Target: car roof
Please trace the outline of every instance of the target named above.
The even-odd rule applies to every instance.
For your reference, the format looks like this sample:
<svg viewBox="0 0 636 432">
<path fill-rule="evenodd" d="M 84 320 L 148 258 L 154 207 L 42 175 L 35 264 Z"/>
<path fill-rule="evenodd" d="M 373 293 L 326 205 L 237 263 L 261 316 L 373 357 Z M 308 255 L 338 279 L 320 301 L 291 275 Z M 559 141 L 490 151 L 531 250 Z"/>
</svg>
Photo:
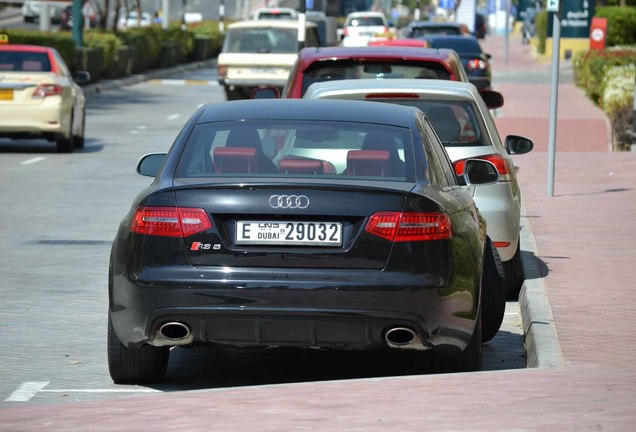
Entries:
<svg viewBox="0 0 636 432">
<path fill-rule="evenodd" d="M 17 44 L 4 44 L 0 46 L 0 50 L 9 51 L 35 52 L 42 53 L 47 53 L 51 51 L 51 47 L 37 46 L 39 45 Z"/>
<path fill-rule="evenodd" d="M 347 19 L 349 17 L 358 17 L 363 16 L 361 17 L 368 16 L 380 16 L 386 18 L 385 14 L 381 12 L 373 11 L 360 11 L 356 12 L 352 12 L 347 15 Z"/>
<path fill-rule="evenodd" d="M 390 59 L 397 58 L 405 60 L 433 59 L 434 60 L 445 61 L 451 56 L 453 51 L 448 49 L 423 48 L 417 47 L 391 46 L 376 46 L 348 47 L 336 46 L 334 47 L 315 47 L 305 48 L 299 52 L 299 56 L 303 62 L 311 62 L 323 59 L 375 58 L 385 58 Z"/>
<path fill-rule="evenodd" d="M 461 30 L 461 25 L 457 23 L 453 22 L 427 21 L 413 21 L 408 25 L 411 27 L 437 27 L 460 28 Z"/>
<path fill-rule="evenodd" d="M 275 20 L 249 20 L 236 22 L 228 25 L 228 29 L 241 28 L 272 28 L 270 27 L 282 28 L 297 29 L 300 22 L 296 19 L 277 19 Z M 306 20 L 306 27 L 314 27 L 317 25 L 314 23 Z"/>
<path fill-rule="evenodd" d="M 284 120 L 333 121 L 344 121 L 391 125 L 402 127 L 409 127 L 417 111 L 415 108 L 397 105 L 389 105 L 371 104 L 361 101 L 327 100 L 285 99 L 260 99 L 256 100 L 242 100 L 227 102 L 222 104 L 214 103 L 205 105 L 196 123 L 218 122 L 244 120 L 263 120 L 267 121 Z"/>
<path fill-rule="evenodd" d="M 457 81 L 426 79 L 352 79 L 350 80 L 340 80 L 317 82 L 310 85 L 304 96 L 306 98 L 312 95 L 318 94 L 324 96 L 347 93 L 351 94 L 368 93 L 404 93 L 434 95 L 439 95 L 454 99 L 469 100 L 476 100 L 479 96 L 477 89 L 470 83 Z"/>
</svg>

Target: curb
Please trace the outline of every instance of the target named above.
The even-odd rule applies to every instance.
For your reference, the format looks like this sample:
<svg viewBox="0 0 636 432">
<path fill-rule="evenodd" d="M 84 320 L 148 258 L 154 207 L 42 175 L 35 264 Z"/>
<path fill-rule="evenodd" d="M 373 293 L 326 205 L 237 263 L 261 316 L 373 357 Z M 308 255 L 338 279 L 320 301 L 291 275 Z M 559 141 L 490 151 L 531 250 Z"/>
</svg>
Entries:
<svg viewBox="0 0 636 432">
<path fill-rule="evenodd" d="M 565 366 L 558 340 L 551 308 L 547 295 L 546 287 L 538 256 L 537 247 L 529 221 L 524 215 L 528 214 L 522 206 L 521 229 L 520 237 L 522 253 L 522 266 L 525 279 L 519 295 L 519 303 L 521 311 L 527 357 L 527 367 L 532 368 L 560 368 Z"/>
<path fill-rule="evenodd" d="M 107 80 L 103 80 L 96 83 L 87 85 L 82 87 L 85 94 L 92 94 L 114 89 L 139 83 L 153 79 L 165 78 L 189 71 L 204 68 L 216 67 L 216 58 L 214 59 L 183 64 L 169 68 L 149 70 L 142 74 L 135 74 L 119 79 Z"/>
</svg>

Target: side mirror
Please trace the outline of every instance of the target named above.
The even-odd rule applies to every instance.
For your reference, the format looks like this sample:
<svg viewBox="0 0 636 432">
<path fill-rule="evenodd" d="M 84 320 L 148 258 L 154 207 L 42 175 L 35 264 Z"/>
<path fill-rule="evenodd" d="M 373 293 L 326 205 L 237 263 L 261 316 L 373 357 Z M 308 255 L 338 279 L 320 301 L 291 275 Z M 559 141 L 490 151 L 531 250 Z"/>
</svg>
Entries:
<svg viewBox="0 0 636 432">
<path fill-rule="evenodd" d="M 85 71 L 78 71 L 74 74 L 73 78 L 76 83 L 81 85 L 82 84 L 86 84 L 90 82 L 91 80 L 91 76 L 89 72 Z"/>
<path fill-rule="evenodd" d="M 502 107 L 504 104 L 504 99 L 502 94 L 496 91 L 492 90 L 482 90 L 479 92 L 486 105 L 490 109 L 494 109 Z"/>
<path fill-rule="evenodd" d="M 505 146 L 508 153 L 512 155 L 524 154 L 530 152 L 533 148 L 533 141 L 525 137 L 513 135 L 508 135 L 505 140 Z"/>
<path fill-rule="evenodd" d="M 160 170 L 167 154 L 165 153 L 150 153 L 152 154 L 147 154 L 142 157 L 137 164 L 136 171 L 143 176 L 156 177 Z"/>
<path fill-rule="evenodd" d="M 486 160 L 474 159 L 468 159 L 465 163 L 465 165 L 463 177 L 466 185 L 485 185 L 498 183 L 499 178 L 499 174 L 494 164 Z"/>
<path fill-rule="evenodd" d="M 264 87 L 262 88 L 257 88 L 252 91 L 251 95 L 251 99 L 276 99 L 280 98 L 280 90 L 275 87 Z"/>
</svg>

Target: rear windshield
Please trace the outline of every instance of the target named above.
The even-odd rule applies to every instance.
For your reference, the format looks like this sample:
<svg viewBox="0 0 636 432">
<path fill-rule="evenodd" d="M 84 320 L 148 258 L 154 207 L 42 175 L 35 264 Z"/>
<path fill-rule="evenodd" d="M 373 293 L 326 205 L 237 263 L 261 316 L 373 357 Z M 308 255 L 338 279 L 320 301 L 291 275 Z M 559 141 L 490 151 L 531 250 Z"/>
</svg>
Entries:
<svg viewBox="0 0 636 432">
<path fill-rule="evenodd" d="M 432 37 L 428 42 L 429 47 L 434 48 L 443 48 L 452 49 L 459 53 L 481 53 L 482 51 L 479 44 L 476 40 L 469 37 L 463 37 L 459 38 L 443 38 L 437 39 Z"/>
<path fill-rule="evenodd" d="M 340 61 L 325 61 L 313 63 L 303 75 L 302 90 L 303 95 L 311 84 L 324 81 L 367 78 L 376 79 L 411 78 L 419 78 L 449 80 L 451 75 L 443 63 L 435 61 L 424 61 L 410 62 L 397 59 L 392 62 L 388 61 L 358 61 L 354 60 Z"/>
<path fill-rule="evenodd" d="M 385 26 L 385 21 L 381 17 L 377 16 L 373 16 L 367 17 L 362 16 L 356 17 L 351 19 L 347 25 L 348 26 L 357 27 L 364 26 L 362 27 L 377 26 Z"/>
<path fill-rule="evenodd" d="M 197 125 L 190 136 L 177 170 L 176 178 L 235 177 L 287 177 L 337 179 L 344 178 L 384 181 L 414 181 L 412 140 L 409 129 L 392 126 L 349 122 L 302 121 L 250 122 L 236 122 L 210 123 Z"/>
<path fill-rule="evenodd" d="M 430 26 L 428 27 L 419 27 L 413 28 L 410 37 L 414 38 L 418 38 L 430 35 L 461 35 L 462 33 L 460 28 L 455 26 Z"/>
<path fill-rule="evenodd" d="M 258 15 L 258 19 L 289 19 L 294 18 L 292 14 L 288 12 L 260 12 Z"/>
<path fill-rule="evenodd" d="M 297 29 L 265 28 L 240 28 L 230 29 L 226 36 L 223 48 L 223 52 L 238 53 L 296 53 L 298 50 L 297 33 Z"/>
<path fill-rule="evenodd" d="M 51 72 L 51 64 L 48 55 L 45 53 L 32 52 L 14 51 L 0 51 L 0 71 L 42 72 Z"/>
<path fill-rule="evenodd" d="M 377 99 L 379 101 L 417 107 L 425 113 L 445 147 L 457 147 L 488 146 L 493 145 L 487 133 L 483 133 L 486 129 L 478 110 L 474 103 L 467 101 L 436 101 L 416 99 Z"/>
</svg>

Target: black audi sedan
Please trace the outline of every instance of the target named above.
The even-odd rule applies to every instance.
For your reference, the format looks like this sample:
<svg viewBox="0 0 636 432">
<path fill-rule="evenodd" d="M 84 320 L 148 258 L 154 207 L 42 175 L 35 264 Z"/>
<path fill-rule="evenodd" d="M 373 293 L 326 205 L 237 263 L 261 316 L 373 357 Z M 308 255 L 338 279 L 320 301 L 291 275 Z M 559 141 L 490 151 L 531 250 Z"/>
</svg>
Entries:
<svg viewBox="0 0 636 432">
<path fill-rule="evenodd" d="M 112 248 L 109 272 L 108 359 L 111 378 L 117 383 L 157 382 L 165 378 L 170 346 L 208 344 L 238 347 L 296 347 L 345 350 L 404 349 L 426 351 L 457 370 L 478 370 L 481 365 L 482 306 L 485 302 L 491 248 L 483 221 L 467 189 L 474 184 L 496 183 L 497 169 L 489 162 L 469 159 L 464 175 L 457 178 L 443 147 L 423 113 L 414 107 L 349 101 L 283 99 L 238 101 L 205 105 L 195 112 L 179 134 L 168 153 L 144 155 L 137 165 L 138 173 L 156 178 L 137 198 L 121 223 Z"/>
</svg>

